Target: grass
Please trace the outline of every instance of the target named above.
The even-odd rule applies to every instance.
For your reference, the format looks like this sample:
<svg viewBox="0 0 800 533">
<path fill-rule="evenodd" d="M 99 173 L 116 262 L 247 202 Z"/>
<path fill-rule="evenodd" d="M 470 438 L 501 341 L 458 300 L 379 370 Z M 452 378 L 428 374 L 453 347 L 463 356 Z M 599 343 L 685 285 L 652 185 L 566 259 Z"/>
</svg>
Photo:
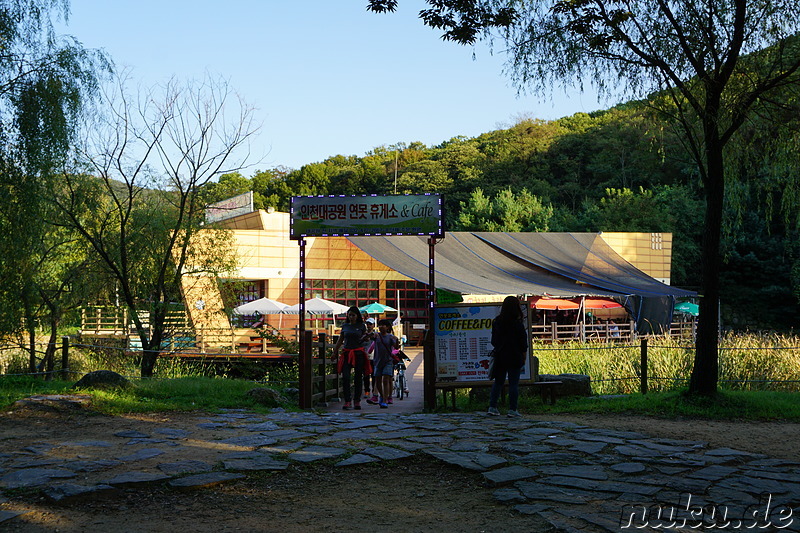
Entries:
<svg viewBox="0 0 800 533">
<path fill-rule="evenodd" d="M 651 339 L 648 353 L 649 395 L 639 394 L 640 346 L 566 343 L 557 345 L 534 345 L 534 353 L 540 358 L 540 374 L 572 373 L 590 375 L 593 393 L 612 396 L 560 399 L 555 406 L 543 404 L 538 397 L 521 397 L 520 408 L 527 413 L 582 413 L 647 415 L 666 418 L 741 420 L 784 420 L 800 423 L 800 337 L 792 335 L 758 334 L 728 334 L 720 341 L 720 393 L 712 399 L 690 398 L 684 392 L 691 370 L 693 353 L 686 339 Z M 96 369 L 114 370 L 130 378 L 136 387 L 127 391 L 80 391 L 93 395 L 95 409 L 110 414 L 138 412 L 181 411 L 201 409 L 211 411 L 230 408 L 261 409 L 245 393 L 252 388 L 268 386 L 281 390 L 297 381 L 297 364 L 269 368 L 238 366 L 223 369 L 161 357 L 156 366 L 157 379 L 142 380 L 131 377 L 139 374 L 133 358 L 120 356 L 121 350 L 116 346 L 76 347 L 71 351 L 70 366 L 76 377 Z M 24 375 L 8 375 L 25 371 L 28 359 L 23 352 L 2 357 L 0 368 L 6 375 L 0 375 L 0 407 L 7 407 L 15 401 L 34 394 L 71 393 L 72 381 L 47 381 Z M 484 411 L 488 406 L 488 388 L 470 396 L 467 389 L 457 391 L 457 407 L 464 411 Z M 297 402 L 287 401 L 283 408 L 297 409 Z"/>
<path fill-rule="evenodd" d="M 546 404 L 537 396 L 526 396 L 523 392 L 519 400 L 520 410 L 528 414 L 542 413 L 557 414 L 561 413 L 580 414 L 653 416 L 657 418 L 672 419 L 680 418 L 706 420 L 722 420 L 777 421 L 800 422 L 800 397 L 794 392 L 722 390 L 714 397 L 694 397 L 681 390 L 643 394 L 635 393 L 608 397 L 602 396 L 562 398 L 553 405 Z M 489 407 L 484 393 L 478 398 L 469 395 L 466 389 L 458 390 L 456 405 L 460 411 L 484 411 Z"/>
<path fill-rule="evenodd" d="M 71 388 L 74 382 L 62 381 L 45 381 L 29 377 L 0 377 L 0 406 L 6 408 L 18 400 L 35 394 L 89 394 L 93 399 L 92 403 L 95 410 L 107 414 L 203 410 L 210 411 L 237 408 L 259 411 L 268 410 L 264 406 L 255 402 L 245 394 L 250 390 L 265 386 L 252 381 L 223 378 L 212 378 L 199 376 L 168 379 L 137 380 L 132 388 L 108 390 L 97 389 L 77 390 Z M 288 400 L 280 406 L 288 410 L 297 410 L 297 401 Z"/>
<path fill-rule="evenodd" d="M 247 391 L 264 385 L 251 381 L 226 378 L 194 377 L 163 379 L 135 380 L 133 387 L 127 390 L 73 390 L 71 381 L 48 381 L 25 376 L 21 377 L 0 377 L 0 407 L 6 408 L 19 399 L 38 394 L 88 394 L 92 396 L 94 409 L 102 413 L 111 414 L 204 410 L 212 412 L 223 409 L 241 408 L 258 412 L 267 410 L 264 406 L 256 403 L 246 395 Z M 690 397 L 683 391 L 656 392 L 645 395 L 636 393 L 607 397 L 602 396 L 561 398 L 552 406 L 543 402 L 538 396 L 520 395 L 520 409 L 527 413 L 566 413 L 650 416 L 669 419 L 682 418 L 690 419 L 783 421 L 800 422 L 800 397 L 794 392 L 722 390 L 714 398 Z M 488 406 L 488 389 L 482 389 L 479 394 L 470 395 L 467 388 L 457 391 L 457 408 L 462 411 L 485 411 Z M 296 401 L 290 399 L 280 406 L 289 410 L 298 410 Z"/>
<path fill-rule="evenodd" d="M 719 364 L 719 384 L 727 390 L 769 390 L 800 391 L 800 337 L 793 335 L 728 333 L 720 339 Z M 638 392 L 641 372 L 641 350 L 639 345 L 611 345 L 591 343 L 568 342 L 556 345 L 534 344 L 533 349 L 540 362 L 539 374 L 555 374 L 570 373 L 588 375 L 592 381 L 592 390 L 597 394 L 627 394 Z M 689 339 L 664 337 L 650 339 L 648 353 L 649 391 L 654 392 L 669 392 L 685 388 L 693 366 L 694 351 Z"/>
</svg>

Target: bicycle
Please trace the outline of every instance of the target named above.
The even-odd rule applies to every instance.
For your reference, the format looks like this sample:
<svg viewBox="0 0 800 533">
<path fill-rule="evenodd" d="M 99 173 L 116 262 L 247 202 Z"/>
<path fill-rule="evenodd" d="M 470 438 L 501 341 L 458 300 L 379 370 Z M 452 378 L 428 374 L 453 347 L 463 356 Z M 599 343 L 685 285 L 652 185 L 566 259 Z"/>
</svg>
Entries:
<svg viewBox="0 0 800 533">
<path fill-rule="evenodd" d="M 405 375 L 406 366 L 404 360 L 394 365 L 395 372 L 394 381 L 394 385 L 395 395 L 401 400 L 402 400 L 409 395 L 409 391 L 407 387 L 407 381 Z"/>
</svg>

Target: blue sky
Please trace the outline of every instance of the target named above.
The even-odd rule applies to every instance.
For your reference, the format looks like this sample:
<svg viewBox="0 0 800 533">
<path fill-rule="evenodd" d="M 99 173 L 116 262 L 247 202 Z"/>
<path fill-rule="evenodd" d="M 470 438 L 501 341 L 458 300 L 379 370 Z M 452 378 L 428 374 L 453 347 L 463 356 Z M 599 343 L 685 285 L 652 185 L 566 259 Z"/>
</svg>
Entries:
<svg viewBox="0 0 800 533">
<path fill-rule="evenodd" d="M 437 32 L 424 26 L 416 16 L 425 3 L 421 0 L 400 0 L 398 12 L 380 15 L 365 11 L 366 0 L 230 0 L 223 2 L 176 0 L 149 0 L 101 2 L 94 0 L 72 0 L 70 20 L 63 32 L 75 36 L 85 47 L 105 49 L 118 68 L 129 67 L 134 81 L 148 87 L 174 76 L 179 79 L 202 78 L 206 72 L 224 77 L 256 109 L 263 128 L 254 143 L 254 151 L 261 155 L 256 170 L 282 165 L 294 168 L 338 154 L 363 156 L 377 146 L 416 141 L 432 146 L 459 135 L 471 137 L 513 124 L 519 117 L 549 119 L 607 107 L 598 103 L 595 94 L 558 91 L 546 96 L 520 96 L 502 71 L 505 56 L 480 45 L 474 49 L 442 41 Z"/>
</svg>

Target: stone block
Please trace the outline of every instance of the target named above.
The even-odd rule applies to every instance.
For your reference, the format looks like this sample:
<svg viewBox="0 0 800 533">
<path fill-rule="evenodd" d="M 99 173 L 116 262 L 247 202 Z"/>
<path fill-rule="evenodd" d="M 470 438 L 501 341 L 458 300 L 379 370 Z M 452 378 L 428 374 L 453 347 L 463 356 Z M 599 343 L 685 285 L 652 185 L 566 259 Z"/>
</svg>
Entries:
<svg viewBox="0 0 800 533">
<path fill-rule="evenodd" d="M 557 375 L 545 374 L 539 374 L 539 381 L 561 381 L 562 385 L 557 390 L 557 396 L 561 397 L 572 396 L 592 396 L 590 377 L 586 375 L 572 374 L 561 374 Z M 532 387 L 526 394 L 539 394 Z"/>
</svg>

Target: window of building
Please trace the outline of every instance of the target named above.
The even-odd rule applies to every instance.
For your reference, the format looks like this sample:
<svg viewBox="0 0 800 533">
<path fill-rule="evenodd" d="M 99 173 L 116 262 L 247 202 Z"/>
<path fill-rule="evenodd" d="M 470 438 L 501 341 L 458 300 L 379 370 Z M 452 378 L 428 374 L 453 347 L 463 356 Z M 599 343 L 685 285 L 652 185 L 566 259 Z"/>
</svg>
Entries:
<svg viewBox="0 0 800 533">
<path fill-rule="evenodd" d="M 427 285 L 413 280 L 388 280 L 386 283 L 386 290 L 387 304 L 395 307 L 397 302 L 399 292 L 400 307 L 403 317 L 406 321 L 420 323 L 425 321 L 427 317 L 428 305 Z"/>
<path fill-rule="evenodd" d="M 379 300 L 379 282 L 376 280 L 328 280 L 312 279 L 307 281 L 306 288 L 306 299 L 311 299 L 316 297 L 334 301 L 343 305 L 360 307 Z"/>
</svg>

